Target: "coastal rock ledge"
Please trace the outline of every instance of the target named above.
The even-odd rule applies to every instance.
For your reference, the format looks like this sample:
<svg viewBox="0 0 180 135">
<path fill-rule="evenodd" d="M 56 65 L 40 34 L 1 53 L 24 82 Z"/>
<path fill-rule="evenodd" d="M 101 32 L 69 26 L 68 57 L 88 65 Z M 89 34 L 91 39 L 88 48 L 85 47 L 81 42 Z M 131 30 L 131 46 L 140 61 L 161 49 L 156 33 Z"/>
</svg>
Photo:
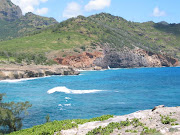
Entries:
<svg viewBox="0 0 180 135">
<path fill-rule="evenodd" d="M 2 67 L 0 67 L 0 80 L 15 79 L 29 78 L 42 77 L 54 75 L 77 75 L 80 73 L 72 68 L 67 66 L 15 66 L 17 65 L 13 66 L 11 64 L 11 67 L 6 68 L 6 66 Z"/>
<path fill-rule="evenodd" d="M 110 123 L 114 123 L 114 125 L 116 125 L 115 123 L 121 123 L 122 121 L 122 125 L 118 128 L 115 127 L 110 134 L 111 135 L 162 135 L 180 135 L 180 107 L 164 107 L 164 105 L 160 105 L 151 110 L 137 111 L 137 112 L 126 115 L 120 116 L 114 116 L 114 117 L 104 121 L 100 121 L 90 122 L 80 125 L 78 125 L 78 128 L 75 128 L 67 130 L 63 130 L 54 134 L 55 135 L 61 134 L 62 135 L 85 135 L 89 132 L 94 130 L 94 132 L 92 133 L 93 132 L 89 133 L 92 134 L 98 131 L 98 135 L 102 134 L 97 130 L 93 129 L 98 128 L 101 126 L 101 128 L 107 127 Z M 111 127 L 113 126 L 109 126 L 109 128 Z M 110 131 L 111 129 L 107 130 Z M 129 125 L 128 123 L 129 120 Z"/>
</svg>

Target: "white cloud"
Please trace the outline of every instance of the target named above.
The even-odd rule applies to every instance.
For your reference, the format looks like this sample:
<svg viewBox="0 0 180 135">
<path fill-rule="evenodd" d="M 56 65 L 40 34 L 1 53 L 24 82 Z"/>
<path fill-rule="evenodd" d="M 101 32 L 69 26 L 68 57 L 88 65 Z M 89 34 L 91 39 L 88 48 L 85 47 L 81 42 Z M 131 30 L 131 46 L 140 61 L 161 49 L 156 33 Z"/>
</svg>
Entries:
<svg viewBox="0 0 180 135">
<path fill-rule="evenodd" d="M 72 3 L 68 3 L 68 4 L 64 11 L 63 12 L 63 18 L 68 18 L 77 17 L 78 15 L 82 15 L 81 6 L 80 4 L 79 6 L 79 4 L 75 2 L 70 2 Z"/>
<path fill-rule="evenodd" d="M 165 11 L 161 11 L 158 7 L 155 7 L 153 11 L 153 14 L 151 14 L 155 17 L 157 17 L 166 16 L 166 12 Z"/>
<path fill-rule="evenodd" d="M 49 0 L 11 0 L 12 2 L 20 7 L 23 13 L 24 14 L 28 12 L 36 12 L 36 10 L 39 10 L 35 8 L 40 5 L 42 3 L 44 3 L 48 1 Z"/>
<path fill-rule="evenodd" d="M 111 4 L 111 0 L 90 0 L 88 4 L 86 5 L 85 6 L 85 10 L 87 11 L 100 10 L 104 9 L 105 8 L 110 6 Z"/>
<path fill-rule="evenodd" d="M 44 15 L 48 12 L 48 8 L 40 8 L 42 9 L 37 9 L 36 12 L 38 15 Z"/>
</svg>

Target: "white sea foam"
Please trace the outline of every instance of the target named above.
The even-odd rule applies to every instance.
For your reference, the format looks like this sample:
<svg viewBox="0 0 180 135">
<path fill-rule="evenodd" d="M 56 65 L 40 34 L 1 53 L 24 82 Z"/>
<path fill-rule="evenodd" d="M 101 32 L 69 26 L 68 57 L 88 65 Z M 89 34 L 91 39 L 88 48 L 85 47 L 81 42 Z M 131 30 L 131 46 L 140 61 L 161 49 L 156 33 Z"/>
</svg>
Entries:
<svg viewBox="0 0 180 135">
<path fill-rule="evenodd" d="M 37 79 L 39 78 L 23 78 L 25 79 L 20 79 L 8 80 L 4 80 L 0 81 L 1 82 L 2 82 L 15 83 L 25 81 Z"/>
<path fill-rule="evenodd" d="M 62 106 L 62 104 L 57 105 L 60 106 Z"/>
<path fill-rule="evenodd" d="M 16 83 L 25 81 L 38 79 L 50 77 L 51 76 L 47 76 L 45 77 L 39 77 L 33 78 L 29 78 L 15 79 L 11 80 L 9 79 L 0 81 L 1 82 L 12 83 Z"/>
<path fill-rule="evenodd" d="M 71 104 L 64 104 L 64 106 L 71 106 Z"/>
<path fill-rule="evenodd" d="M 66 100 L 70 100 L 72 98 L 68 97 L 65 97 Z"/>
<path fill-rule="evenodd" d="M 72 90 L 65 87 L 55 87 L 55 88 L 48 90 L 47 93 L 50 94 L 57 92 L 63 92 L 67 94 L 82 94 L 95 93 L 103 91 L 104 90 Z"/>
</svg>

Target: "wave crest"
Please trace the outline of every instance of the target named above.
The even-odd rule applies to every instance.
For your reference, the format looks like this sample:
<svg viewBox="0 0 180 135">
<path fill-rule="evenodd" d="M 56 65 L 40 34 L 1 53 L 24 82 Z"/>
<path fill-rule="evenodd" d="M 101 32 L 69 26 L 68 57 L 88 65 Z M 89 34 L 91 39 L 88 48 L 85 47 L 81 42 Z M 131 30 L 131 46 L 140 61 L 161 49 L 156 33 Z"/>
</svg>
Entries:
<svg viewBox="0 0 180 135">
<path fill-rule="evenodd" d="M 105 90 L 72 90 L 65 87 L 55 87 L 55 88 L 48 90 L 47 93 L 50 94 L 57 92 L 63 92 L 67 94 L 82 94 L 95 93 L 100 92 Z"/>
</svg>

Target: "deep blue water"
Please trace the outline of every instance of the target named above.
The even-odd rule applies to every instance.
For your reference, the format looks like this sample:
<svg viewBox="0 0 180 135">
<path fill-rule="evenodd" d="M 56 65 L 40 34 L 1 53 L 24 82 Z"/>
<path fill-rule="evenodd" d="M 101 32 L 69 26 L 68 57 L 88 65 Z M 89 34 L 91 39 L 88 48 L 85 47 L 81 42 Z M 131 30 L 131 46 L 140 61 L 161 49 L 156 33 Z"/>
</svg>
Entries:
<svg viewBox="0 0 180 135">
<path fill-rule="evenodd" d="M 80 118 L 90 118 L 100 116 L 105 114 L 109 114 L 120 115 L 131 113 L 138 110 L 150 109 L 157 105 L 163 104 L 167 106 L 180 106 L 180 70 L 179 66 L 174 68 L 150 68 L 128 69 L 109 70 L 103 71 L 86 71 L 82 72 L 80 76 L 55 76 L 30 80 L 15 82 L 0 82 L 0 93 L 6 93 L 7 95 L 4 101 L 10 101 L 21 102 L 28 101 L 32 104 L 32 108 L 29 109 L 29 114 L 24 121 L 24 129 L 35 125 L 41 124 L 45 122 L 45 116 L 49 113 L 51 120 L 75 119 Z M 54 89 L 62 92 L 55 92 L 51 94 L 47 94 L 48 90 Z M 83 94 L 79 94 L 85 90 L 89 90 Z M 102 91 L 91 91 L 93 90 L 104 90 Z M 75 90 L 82 90 L 80 91 L 73 91 Z M 64 86 L 65 88 L 61 88 Z M 63 92 L 61 91 L 66 90 Z"/>
</svg>

